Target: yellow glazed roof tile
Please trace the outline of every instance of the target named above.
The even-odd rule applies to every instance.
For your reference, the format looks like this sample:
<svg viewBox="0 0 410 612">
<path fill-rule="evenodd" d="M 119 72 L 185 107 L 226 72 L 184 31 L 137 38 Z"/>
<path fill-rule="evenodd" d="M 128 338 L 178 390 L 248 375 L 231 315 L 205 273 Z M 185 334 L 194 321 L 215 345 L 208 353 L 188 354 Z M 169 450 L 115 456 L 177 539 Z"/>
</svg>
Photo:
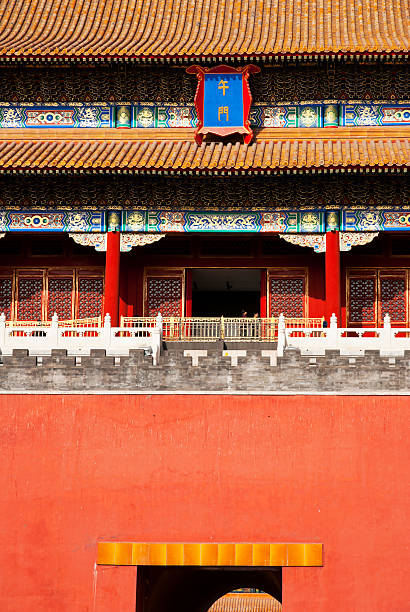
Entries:
<svg viewBox="0 0 410 612">
<path fill-rule="evenodd" d="M 230 55 L 263 55 L 338 53 L 386 53 L 407 51 L 409 47 L 408 0 L 225 0 L 217 2 L 213 0 L 179 0 L 49 0 L 41 2 L 37 0 L 0 0 L 0 56 L 29 57 L 134 57 L 141 58 L 225 56 Z"/>
<path fill-rule="evenodd" d="M 4 130 L 0 134 L 0 169 L 54 170 L 59 171 L 66 169 L 86 170 L 173 171 L 192 171 L 196 172 L 217 171 L 273 171 L 291 169 L 337 168 L 358 167 L 367 168 L 400 167 L 409 166 L 409 128 L 371 128 L 299 129 L 265 129 L 259 131 L 254 141 L 249 146 L 239 143 L 205 142 L 199 147 L 193 139 L 193 130 L 182 130 L 179 136 L 167 137 L 167 130 L 130 130 L 126 132 L 113 129 L 107 130 L 69 129 L 62 131 L 27 129 Z"/>
<path fill-rule="evenodd" d="M 125 542 L 98 542 L 97 563 L 101 565 L 146 565 L 165 566 L 169 565 L 192 566 L 286 566 L 318 567 L 322 566 L 322 543 L 282 543 L 278 544 L 266 543 L 151 543 Z"/>
</svg>

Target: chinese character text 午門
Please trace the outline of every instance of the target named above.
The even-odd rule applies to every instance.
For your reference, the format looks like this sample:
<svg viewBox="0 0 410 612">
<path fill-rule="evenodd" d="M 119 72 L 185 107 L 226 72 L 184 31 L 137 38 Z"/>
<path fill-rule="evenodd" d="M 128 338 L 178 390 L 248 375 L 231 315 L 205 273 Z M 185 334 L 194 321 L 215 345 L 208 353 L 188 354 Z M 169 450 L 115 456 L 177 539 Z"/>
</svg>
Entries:
<svg viewBox="0 0 410 612">
<path fill-rule="evenodd" d="M 222 107 L 218 107 L 218 121 L 221 121 L 221 116 L 225 115 L 225 120 L 228 121 L 229 121 L 229 107 L 227 106 L 220 106 Z"/>
<path fill-rule="evenodd" d="M 218 84 L 218 89 L 221 89 L 223 94 L 224 97 L 226 89 L 229 89 L 228 81 L 221 79 Z"/>
</svg>

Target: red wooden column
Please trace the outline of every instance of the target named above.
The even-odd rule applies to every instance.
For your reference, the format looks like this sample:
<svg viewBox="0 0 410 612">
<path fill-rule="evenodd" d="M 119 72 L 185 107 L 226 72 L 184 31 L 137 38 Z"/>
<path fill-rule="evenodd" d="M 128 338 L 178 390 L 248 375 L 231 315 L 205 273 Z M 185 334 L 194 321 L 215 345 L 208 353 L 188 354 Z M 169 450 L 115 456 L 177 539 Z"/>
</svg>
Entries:
<svg viewBox="0 0 410 612">
<path fill-rule="evenodd" d="M 185 317 L 192 317 L 192 269 L 186 269 L 185 272 Z"/>
<path fill-rule="evenodd" d="M 105 272 L 105 290 L 104 311 L 104 315 L 109 313 L 111 317 L 111 325 L 115 327 L 119 325 L 119 296 L 120 274 L 120 231 L 107 233 L 106 267 Z"/>
<path fill-rule="evenodd" d="M 260 318 L 266 318 L 268 315 L 267 292 L 267 269 L 262 269 L 260 273 Z"/>
<path fill-rule="evenodd" d="M 340 271 L 340 258 L 339 231 L 326 231 L 326 238 L 325 272 L 326 302 L 326 318 L 329 325 L 330 317 L 334 312 L 337 317 L 339 327 L 341 324 L 341 294 Z"/>
</svg>

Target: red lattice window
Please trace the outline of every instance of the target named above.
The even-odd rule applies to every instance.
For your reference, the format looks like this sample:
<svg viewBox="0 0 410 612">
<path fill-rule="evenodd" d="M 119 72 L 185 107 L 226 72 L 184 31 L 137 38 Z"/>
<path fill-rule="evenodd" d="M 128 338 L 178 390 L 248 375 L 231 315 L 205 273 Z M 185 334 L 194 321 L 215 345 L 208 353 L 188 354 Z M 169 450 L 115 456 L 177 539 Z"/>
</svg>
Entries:
<svg viewBox="0 0 410 612">
<path fill-rule="evenodd" d="M 349 293 L 349 321 L 355 323 L 375 323 L 376 315 L 376 311 L 375 307 L 376 301 L 376 278 L 350 278 Z"/>
<path fill-rule="evenodd" d="M 73 278 L 48 278 L 48 306 L 47 311 L 49 320 L 56 312 L 59 319 L 65 320 L 69 320 L 73 318 L 72 305 Z"/>
<path fill-rule="evenodd" d="M 0 314 L 4 313 L 7 320 L 11 319 L 12 303 L 12 290 L 13 284 L 11 276 L 10 278 L 0 278 Z"/>
<path fill-rule="evenodd" d="M 381 277 L 380 282 L 380 297 L 381 319 L 387 314 L 389 315 L 392 321 L 400 323 L 406 323 L 407 319 L 406 296 L 406 281 L 404 277 Z"/>
<path fill-rule="evenodd" d="M 182 316 L 182 277 L 149 277 L 147 280 L 147 316 L 155 316 L 160 312 L 165 317 L 178 317 Z"/>
<path fill-rule="evenodd" d="M 79 278 L 78 283 L 78 301 L 77 318 L 82 319 L 84 318 L 97 317 L 101 316 L 103 301 L 103 277 L 90 277 L 88 278 Z"/>
<path fill-rule="evenodd" d="M 282 312 L 286 317 L 295 318 L 301 318 L 305 316 L 305 279 L 302 277 L 280 277 L 274 278 L 270 277 L 270 317 L 278 317 Z"/>
<path fill-rule="evenodd" d="M 18 294 L 17 315 L 17 319 L 21 321 L 42 321 L 42 308 L 43 278 L 34 278 L 21 276 L 18 280 Z"/>
</svg>

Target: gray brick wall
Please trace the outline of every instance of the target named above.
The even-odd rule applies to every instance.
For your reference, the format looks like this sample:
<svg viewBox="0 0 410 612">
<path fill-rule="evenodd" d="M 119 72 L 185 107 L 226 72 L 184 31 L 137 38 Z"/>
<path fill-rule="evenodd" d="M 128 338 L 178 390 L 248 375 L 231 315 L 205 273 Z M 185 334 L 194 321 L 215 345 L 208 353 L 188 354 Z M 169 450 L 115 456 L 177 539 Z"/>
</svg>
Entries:
<svg viewBox="0 0 410 612">
<path fill-rule="evenodd" d="M 4 393 L 11 392 L 96 392 L 100 391 L 137 392 L 173 392 L 274 393 L 340 393 L 344 394 L 403 393 L 410 392 L 410 352 L 406 352 L 403 357 L 381 357 L 377 351 L 367 351 L 364 356 L 354 358 L 341 356 L 337 352 L 329 351 L 323 356 L 313 358 L 301 356 L 299 351 L 287 350 L 283 358 L 276 358 L 275 352 L 271 350 L 267 356 L 261 356 L 266 347 L 241 347 L 238 353 L 223 350 L 221 345 L 209 346 L 193 349 L 202 351 L 197 357 L 198 365 L 193 365 L 195 359 L 185 354 L 187 349 L 164 351 L 158 366 L 152 366 L 152 359 L 141 351 L 130 351 L 129 356 L 117 357 L 106 356 L 104 351 L 92 351 L 90 356 L 80 358 L 67 356 L 65 351 L 53 351 L 52 356 L 36 357 L 23 350 L 16 350 L 11 358 L 4 355 L 0 369 L 0 391 Z"/>
</svg>

